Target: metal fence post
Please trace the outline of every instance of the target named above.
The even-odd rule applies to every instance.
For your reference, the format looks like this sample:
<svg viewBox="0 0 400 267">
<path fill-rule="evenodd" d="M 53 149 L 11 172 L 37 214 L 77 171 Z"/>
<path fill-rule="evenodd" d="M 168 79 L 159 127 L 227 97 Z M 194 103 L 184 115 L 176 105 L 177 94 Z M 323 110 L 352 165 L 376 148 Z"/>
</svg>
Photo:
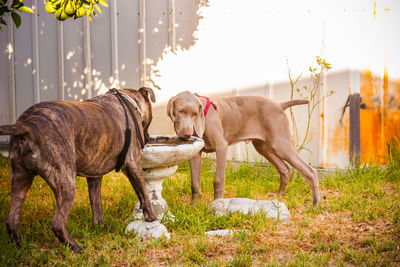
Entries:
<svg viewBox="0 0 400 267">
<path fill-rule="evenodd" d="M 139 0 L 138 2 L 140 15 L 139 20 L 140 29 L 139 30 L 140 50 L 140 64 L 139 64 L 141 72 L 141 86 L 146 86 L 147 84 L 147 65 L 146 44 L 146 7 L 145 0 Z"/>
<path fill-rule="evenodd" d="M 350 148 L 349 150 L 350 158 L 349 160 L 353 166 L 358 166 L 360 163 L 360 154 L 361 150 L 360 141 L 360 94 L 359 95 L 358 93 L 350 95 L 349 105 L 350 107 L 350 132 L 349 136 L 350 140 L 349 139 Z"/>
</svg>

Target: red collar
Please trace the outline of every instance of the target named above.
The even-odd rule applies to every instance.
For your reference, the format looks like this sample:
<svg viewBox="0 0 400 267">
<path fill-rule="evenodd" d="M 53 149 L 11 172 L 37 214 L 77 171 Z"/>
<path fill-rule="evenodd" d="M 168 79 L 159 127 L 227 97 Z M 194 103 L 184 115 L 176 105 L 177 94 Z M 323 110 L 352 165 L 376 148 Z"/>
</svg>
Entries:
<svg viewBox="0 0 400 267">
<path fill-rule="evenodd" d="M 198 97 L 205 98 L 207 101 L 206 106 L 204 110 L 204 116 L 205 118 L 207 114 L 210 107 L 210 105 L 214 105 L 213 106 L 217 112 L 218 110 L 217 105 L 211 101 L 211 99 L 207 97 L 203 96 L 201 96 L 196 93 L 195 95 Z"/>
</svg>

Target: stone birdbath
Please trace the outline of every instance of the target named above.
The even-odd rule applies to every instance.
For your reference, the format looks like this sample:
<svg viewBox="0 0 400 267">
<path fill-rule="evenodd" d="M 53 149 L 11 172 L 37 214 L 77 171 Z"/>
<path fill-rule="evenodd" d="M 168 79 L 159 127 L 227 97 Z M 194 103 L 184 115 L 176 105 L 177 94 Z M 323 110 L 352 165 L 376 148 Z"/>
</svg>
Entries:
<svg viewBox="0 0 400 267">
<path fill-rule="evenodd" d="M 163 180 L 176 172 L 179 164 L 189 160 L 191 158 L 202 149 L 204 145 L 204 141 L 197 137 L 192 137 L 188 139 L 183 139 L 178 137 L 168 136 L 150 136 L 150 141 L 142 151 L 141 162 L 144 173 L 145 183 L 149 196 L 153 212 L 160 220 L 166 215 L 173 217 L 169 210 L 166 202 L 162 196 L 162 188 Z M 133 214 L 133 219 L 142 221 L 134 221 L 127 226 L 126 232 L 134 231 L 143 237 L 149 236 L 149 233 L 141 230 L 139 225 L 148 230 L 147 232 L 155 231 L 153 237 L 157 237 L 157 225 L 160 225 L 165 228 L 165 227 L 158 222 L 148 223 L 143 221 L 143 214 L 138 200 L 135 206 Z"/>
</svg>

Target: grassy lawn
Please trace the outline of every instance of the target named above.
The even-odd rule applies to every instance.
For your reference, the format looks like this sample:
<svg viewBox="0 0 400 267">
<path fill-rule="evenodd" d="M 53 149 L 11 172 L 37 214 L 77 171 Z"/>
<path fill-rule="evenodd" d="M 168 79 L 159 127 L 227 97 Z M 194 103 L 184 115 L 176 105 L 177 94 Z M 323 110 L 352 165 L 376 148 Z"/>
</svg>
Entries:
<svg viewBox="0 0 400 267">
<path fill-rule="evenodd" d="M 35 179 L 26 199 L 20 219 L 20 229 L 23 245 L 21 250 L 9 241 L 5 225 L 10 205 L 10 180 L 8 159 L 0 156 L 0 266 L 27 265 L 99 265 L 103 266 L 152 265 L 197 265 L 220 266 L 285 265 L 293 266 L 304 265 L 400 266 L 400 155 L 396 152 L 387 168 L 370 166 L 325 176 L 320 182 L 321 207 L 313 210 L 311 192 L 305 179 L 296 174 L 289 184 L 285 195 L 278 197 L 275 193 L 279 186 L 279 176 L 274 167 L 253 166 L 249 164 L 229 165 L 226 172 L 225 197 L 243 197 L 257 199 L 270 199 L 277 198 L 288 206 L 292 216 L 290 222 L 276 222 L 261 215 L 251 216 L 237 214 L 216 218 L 207 208 L 213 197 L 213 181 L 215 166 L 211 160 L 204 160 L 202 185 L 203 197 L 197 205 L 191 205 L 190 172 L 187 163 L 180 165 L 176 174 L 164 181 L 163 195 L 176 218 L 175 222 L 163 221 L 171 235 L 171 240 L 162 239 L 140 242 L 136 236 L 123 234 L 137 198 L 126 177 L 119 173 L 112 172 L 104 177 L 102 191 L 102 198 L 107 231 L 92 225 L 86 179 L 77 177 L 77 192 L 73 208 L 68 221 L 69 234 L 86 249 L 82 254 L 72 252 L 57 240 L 51 229 L 51 222 L 55 205 L 54 197 L 48 185 L 39 176 Z M 234 229 L 234 235 L 223 237 L 205 237 L 203 232 L 215 229 Z"/>
</svg>

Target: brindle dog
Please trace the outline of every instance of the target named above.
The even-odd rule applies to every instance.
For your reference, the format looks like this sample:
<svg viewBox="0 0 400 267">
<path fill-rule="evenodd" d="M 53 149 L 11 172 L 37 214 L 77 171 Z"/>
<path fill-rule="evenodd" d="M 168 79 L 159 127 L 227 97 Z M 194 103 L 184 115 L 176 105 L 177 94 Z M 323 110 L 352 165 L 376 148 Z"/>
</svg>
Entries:
<svg viewBox="0 0 400 267">
<path fill-rule="evenodd" d="M 9 215 L 6 223 L 8 232 L 18 245 L 22 245 L 18 231 L 19 216 L 26 194 L 32 183 L 35 175 L 40 175 L 50 186 L 55 196 L 56 202 L 56 209 L 52 225 L 52 229 L 59 240 L 75 251 L 83 250 L 69 235 L 66 226 L 67 221 L 75 196 L 77 175 L 87 177 L 88 188 L 94 224 L 104 225 L 104 221 L 101 200 L 101 186 L 102 176 L 115 168 L 125 140 L 126 119 L 123 107 L 115 95 L 108 93 L 79 103 L 63 101 L 42 102 L 31 107 L 24 112 L 13 125 L 0 126 L 0 135 L 10 135 L 11 187 L 11 206 Z M 131 115 L 128 111 L 129 126 L 132 130 L 131 143 L 122 168 L 137 194 L 144 213 L 145 220 L 150 222 L 157 219 L 152 210 L 144 183 L 144 179 L 140 161 L 141 153 L 141 148 Z M 145 140 L 149 141 L 147 131 L 152 119 L 152 112 L 150 100 L 155 103 L 154 92 L 149 88 L 140 88 L 139 90 L 125 89 L 121 91 L 135 100 L 140 108 L 142 116 L 132 107 Z"/>
</svg>

